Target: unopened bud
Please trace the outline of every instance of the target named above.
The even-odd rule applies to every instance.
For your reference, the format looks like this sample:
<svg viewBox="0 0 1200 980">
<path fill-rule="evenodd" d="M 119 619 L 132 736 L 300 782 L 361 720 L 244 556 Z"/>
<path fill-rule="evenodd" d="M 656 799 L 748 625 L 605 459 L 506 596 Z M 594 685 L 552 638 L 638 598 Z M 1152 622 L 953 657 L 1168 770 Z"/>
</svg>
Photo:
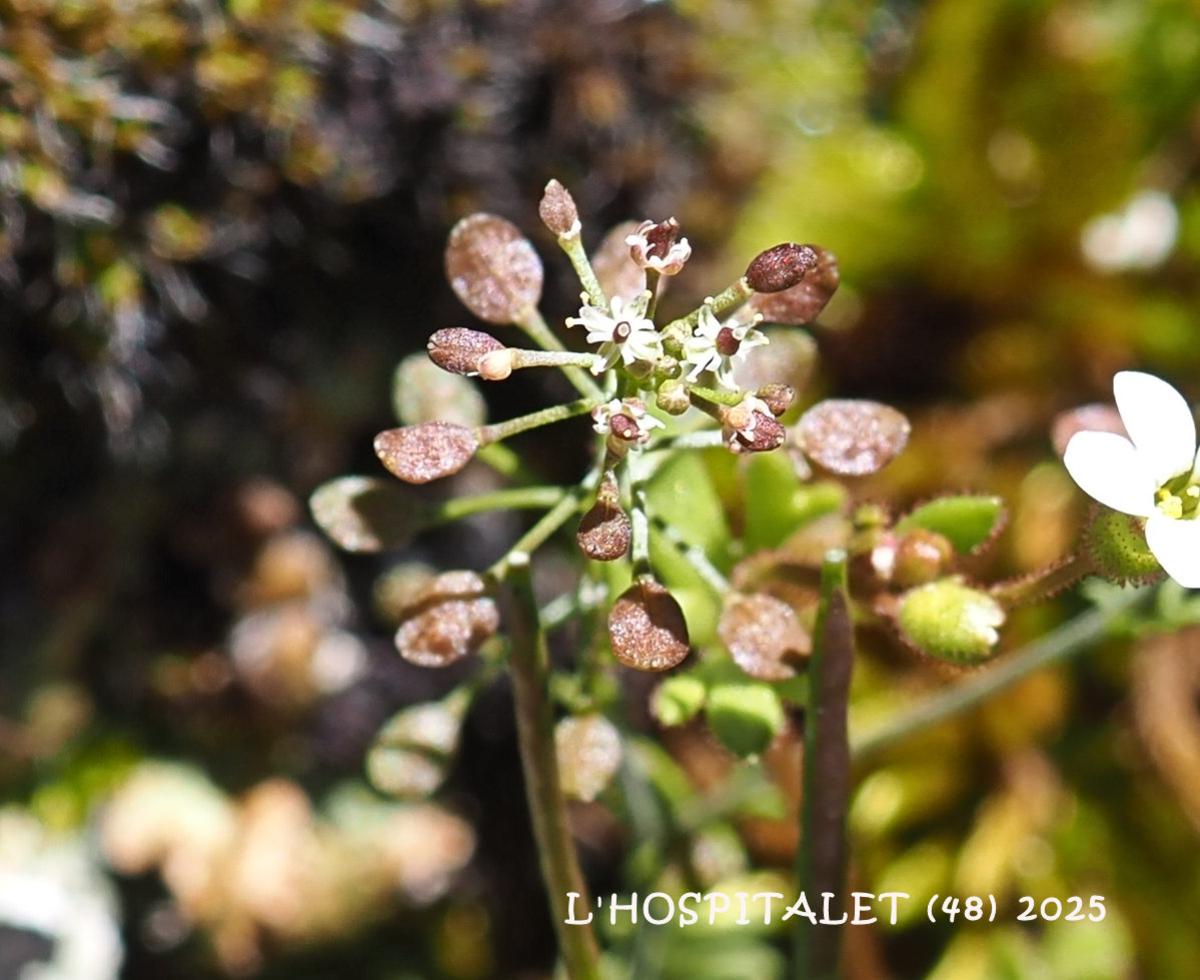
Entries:
<svg viewBox="0 0 1200 980">
<path fill-rule="evenodd" d="M 758 292 L 748 300 L 750 308 L 761 315 L 766 322 L 790 325 L 800 325 L 813 322 L 820 314 L 834 294 L 840 282 L 840 276 L 836 258 L 833 254 L 817 246 L 802 246 L 813 250 L 817 258 L 816 267 L 806 273 L 800 282 L 780 292 L 768 293 Z"/>
<path fill-rule="evenodd" d="M 809 271 L 818 266 L 818 255 L 811 246 L 792 243 L 785 243 L 773 247 L 759 254 L 748 266 L 745 275 L 746 282 L 754 291 L 762 293 L 777 293 L 797 285 Z"/>
<path fill-rule="evenodd" d="M 388 471 L 405 482 L 420 484 L 454 474 L 463 468 L 472 458 L 480 445 L 475 431 L 459 425 L 443 422 L 430 422 L 419 425 L 396 428 L 379 433 L 375 438 L 374 447 L 376 454 Z"/>
<path fill-rule="evenodd" d="M 504 348 L 486 353 L 479 361 L 479 375 L 483 380 L 492 381 L 499 381 L 508 378 L 513 371 L 514 354 L 512 348 Z"/>
<path fill-rule="evenodd" d="M 892 574 L 896 584 L 906 588 L 931 582 L 945 574 L 949 569 L 954 558 L 954 546 L 945 536 L 928 530 L 916 529 L 903 535 L 896 544 Z"/>
<path fill-rule="evenodd" d="M 686 622 L 679 604 L 663 586 L 653 580 L 642 580 L 631 586 L 615 602 L 608 618 L 608 630 L 613 653 L 624 666 L 646 671 L 663 671 L 675 667 L 688 655 L 689 639 Z"/>
<path fill-rule="evenodd" d="M 784 414 L 792 404 L 795 398 L 795 390 L 788 384 L 772 383 L 763 386 L 756 391 L 756 396 L 768 406 L 772 414 L 778 418 Z"/>
<path fill-rule="evenodd" d="M 430 359 L 442 369 L 455 374 L 470 376 L 478 373 L 480 359 L 489 352 L 502 349 L 505 345 L 485 332 L 464 328 L 447 328 L 436 331 L 428 340 L 427 347 Z"/>
<path fill-rule="evenodd" d="M 547 183 L 539 205 L 539 215 L 544 225 L 557 236 L 564 237 L 578 234 L 580 230 L 578 210 L 571 194 L 556 178 Z"/>
<path fill-rule="evenodd" d="M 826 400 L 809 409 L 801 418 L 796 430 L 796 443 L 809 457 L 831 472 L 848 476 L 860 476 L 878 472 L 907 445 L 910 426 L 904 415 L 887 405 L 863 400 Z"/>
<path fill-rule="evenodd" d="M 656 404 L 659 409 L 671 415 L 683 415 L 689 408 L 691 403 L 687 388 L 681 380 L 672 379 L 661 383 L 656 392 Z"/>
<path fill-rule="evenodd" d="M 499 614 L 494 600 L 486 595 L 484 583 L 477 573 L 469 571 L 455 571 L 441 574 L 415 598 L 395 636 L 396 647 L 404 659 L 418 666 L 433 667 L 446 666 L 476 651 L 499 628 Z"/>
</svg>

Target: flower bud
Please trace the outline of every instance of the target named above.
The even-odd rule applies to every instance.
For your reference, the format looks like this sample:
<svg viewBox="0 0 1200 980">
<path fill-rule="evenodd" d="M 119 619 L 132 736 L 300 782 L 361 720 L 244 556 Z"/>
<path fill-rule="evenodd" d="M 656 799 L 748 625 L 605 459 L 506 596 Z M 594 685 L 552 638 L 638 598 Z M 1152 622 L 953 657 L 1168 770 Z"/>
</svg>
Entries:
<svg viewBox="0 0 1200 980">
<path fill-rule="evenodd" d="M 1083 536 L 1083 547 L 1095 573 L 1114 583 L 1148 584 L 1163 576 L 1160 564 L 1146 544 L 1143 522 L 1137 518 L 1104 508 L 1095 508 Z"/>
<path fill-rule="evenodd" d="M 503 349 L 504 345 L 498 340 L 485 332 L 464 328 L 447 328 L 436 331 L 427 341 L 427 348 L 430 359 L 443 370 L 468 377 L 478 373 L 480 359 L 489 352 Z"/>
<path fill-rule="evenodd" d="M 511 222 L 494 215 L 478 213 L 460 220 L 451 231 L 445 254 L 445 270 L 452 289 L 463 303 L 477 316 L 491 323 L 504 324 L 516 322 L 537 305 L 543 287 L 543 267 L 532 245 Z"/>
<path fill-rule="evenodd" d="M 402 547 L 421 526 L 421 506 L 402 489 L 389 482 L 366 476 L 346 476 L 328 482 L 317 488 L 310 497 L 309 504 L 314 521 L 335 544 L 349 552 L 373 552 Z"/>
<path fill-rule="evenodd" d="M 479 361 L 479 375 L 483 380 L 492 381 L 498 381 L 506 379 L 511 375 L 514 361 L 514 354 L 512 348 L 504 348 L 486 353 Z"/>
<path fill-rule="evenodd" d="M 591 802 L 610 784 L 620 765 L 622 750 L 620 734 L 612 723 L 600 713 L 564 718 L 555 727 L 555 747 L 563 792 L 567 797 Z"/>
<path fill-rule="evenodd" d="M 380 433 L 375 437 L 374 446 L 376 454 L 388 471 L 405 482 L 420 484 L 454 474 L 463 468 L 471 459 L 479 447 L 478 437 L 473 430 L 452 423 L 440 422 L 429 422 L 424 424 L 391 429 Z"/>
<path fill-rule="evenodd" d="M 686 622 L 679 604 L 663 586 L 652 580 L 644 579 L 635 583 L 618 598 L 609 614 L 608 629 L 613 652 L 619 661 L 626 666 L 644 671 L 663 671 L 675 667 L 687 656 L 689 639 Z"/>
<path fill-rule="evenodd" d="M 734 594 L 727 600 L 718 625 L 718 636 L 728 649 L 735 663 L 747 674 L 759 680 L 770 681 L 785 680 L 795 675 L 795 669 L 788 661 L 795 661 L 811 652 L 811 639 L 799 622 L 793 609 L 780 600 L 766 594 L 744 595 Z"/>
<path fill-rule="evenodd" d="M 810 458 L 828 470 L 839 475 L 860 476 L 878 472 L 907 445 L 910 426 L 904 415 L 887 405 L 863 400 L 826 400 L 809 409 L 801 418 L 796 429 L 796 443 Z"/>
<path fill-rule="evenodd" d="M 673 276 L 680 272 L 690 257 L 691 248 L 686 238 L 679 239 L 680 224 L 673 217 L 661 222 L 645 221 L 635 231 L 626 238 L 630 257 L 636 265 L 643 269 L 652 269 L 666 276 Z"/>
<path fill-rule="evenodd" d="M 950 541 L 944 535 L 921 529 L 916 529 L 900 537 L 896 545 L 892 577 L 897 584 L 906 588 L 931 582 L 945 574 L 953 562 L 955 551 Z"/>
<path fill-rule="evenodd" d="M 961 664 L 979 663 L 991 656 L 998 642 L 998 629 L 1006 619 L 1002 607 L 988 594 L 968 586 L 956 578 L 945 578 L 910 590 L 900 598 L 897 614 L 897 623 L 904 639 L 916 649 L 932 657 Z"/>
<path fill-rule="evenodd" d="M 816 246 L 803 246 L 811 249 L 816 255 L 816 266 L 805 274 L 800 282 L 782 291 L 772 293 L 758 292 L 750 298 L 748 305 L 767 322 L 796 326 L 810 323 L 816 320 L 834 294 L 840 282 L 840 276 L 836 258 L 833 254 Z"/>
<path fill-rule="evenodd" d="M 681 415 L 687 412 L 691 404 L 689 395 L 685 385 L 680 379 L 671 379 L 661 383 L 656 392 L 656 406 L 661 410 L 671 415 Z"/>
<path fill-rule="evenodd" d="M 795 391 L 790 385 L 778 383 L 771 383 L 761 387 L 755 392 L 756 396 L 764 402 L 776 418 L 781 417 L 791 406 L 795 398 Z"/>
<path fill-rule="evenodd" d="M 580 231 L 578 210 L 571 194 L 556 178 L 547 183 L 538 208 L 539 216 L 546 227 L 558 237 L 576 236 Z"/>
<path fill-rule="evenodd" d="M 725 443 L 730 450 L 735 453 L 772 451 L 782 446 L 786 438 L 786 430 L 775 418 L 766 404 L 755 396 L 748 396 L 737 405 L 724 410 L 721 415 Z"/>
<path fill-rule="evenodd" d="M 622 558 L 628 551 L 632 532 L 630 519 L 621 508 L 618 489 L 615 478 L 611 472 L 606 473 L 597 496 L 596 502 L 581 521 L 577 533 L 577 543 L 582 553 L 593 560 L 612 561 Z"/>
<path fill-rule="evenodd" d="M 818 255 L 811 246 L 792 243 L 785 243 L 773 247 L 761 253 L 752 260 L 745 273 L 746 282 L 754 291 L 762 293 L 778 293 L 795 286 L 813 269 L 818 266 Z"/>
<path fill-rule="evenodd" d="M 418 666 L 431 667 L 446 666 L 476 651 L 499 628 L 499 614 L 494 600 L 487 596 L 482 579 L 473 571 L 454 571 L 440 574 L 415 598 L 395 636 L 395 645 L 404 659 Z"/>
</svg>

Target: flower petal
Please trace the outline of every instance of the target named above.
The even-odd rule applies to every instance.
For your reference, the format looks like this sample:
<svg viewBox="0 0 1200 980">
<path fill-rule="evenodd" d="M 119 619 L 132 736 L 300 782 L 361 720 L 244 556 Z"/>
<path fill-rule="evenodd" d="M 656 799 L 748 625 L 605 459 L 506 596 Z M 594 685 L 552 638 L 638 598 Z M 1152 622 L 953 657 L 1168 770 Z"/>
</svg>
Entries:
<svg viewBox="0 0 1200 980">
<path fill-rule="evenodd" d="M 1106 506 L 1130 515 L 1146 517 L 1154 512 L 1154 493 L 1157 485 L 1144 460 L 1131 442 L 1123 437 L 1107 432 L 1078 432 L 1071 438 L 1064 455 L 1064 463 L 1073 480 L 1089 495 Z"/>
<path fill-rule="evenodd" d="M 1152 375 L 1140 372 L 1122 371 L 1115 375 L 1113 384 L 1115 399 L 1123 422 L 1133 443 L 1145 460 L 1157 485 L 1191 469 L 1196 449 L 1196 427 L 1191 408 L 1181 394 L 1168 383 Z"/>
<path fill-rule="evenodd" d="M 1168 575 L 1184 588 L 1200 588 L 1200 519 L 1177 520 L 1159 512 L 1149 518 L 1146 525 L 1147 545 Z"/>
</svg>

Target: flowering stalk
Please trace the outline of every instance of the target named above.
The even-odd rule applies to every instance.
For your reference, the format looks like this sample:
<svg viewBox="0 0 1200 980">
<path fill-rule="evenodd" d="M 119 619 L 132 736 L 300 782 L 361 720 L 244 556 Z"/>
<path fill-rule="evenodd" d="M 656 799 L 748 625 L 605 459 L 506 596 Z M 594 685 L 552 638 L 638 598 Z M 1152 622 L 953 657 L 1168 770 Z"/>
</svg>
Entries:
<svg viewBox="0 0 1200 980">
<path fill-rule="evenodd" d="M 505 421 L 482 426 L 476 430 L 478 441 L 485 445 L 503 440 L 523 432 L 589 412 L 600 402 L 596 399 L 588 397 L 553 406 Z"/>
<path fill-rule="evenodd" d="M 535 308 L 530 308 L 522 316 L 518 324 L 534 342 L 544 349 L 550 351 L 565 351 L 564 345 L 550 329 L 539 311 Z M 563 367 L 564 374 L 581 395 L 595 399 L 601 398 L 603 394 L 598 386 L 587 373 L 576 367 Z"/>
<path fill-rule="evenodd" d="M 809 896 L 831 893 L 839 907 L 843 900 L 846 864 L 845 822 L 850 790 L 850 753 L 847 732 L 847 711 L 854 652 L 854 637 L 847 590 L 847 554 L 835 549 L 826 554 L 821 572 L 820 601 L 809 668 L 809 692 L 805 715 L 800 837 L 796 868 L 799 890 Z M 794 975 L 805 980 L 834 980 L 837 976 L 841 927 L 813 924 L 799 915 L 794 936 Z"/>
<path fill-rule="evenodd" d="M 551 508 L 570 495 L 570 489 L 556 486 L 534 486 L 526 487 L 507 488 L 480 494 L 451 498 L 432 505 L 429 512 L 429 520 L 447 522 L 480 513 L 497 510 L 540 509 Z"/>
<path fill-rule="evenodd" d="M 506 554 L 489 568 L 485 577 L 494 582 L 500 582 L 507 578 L 510 572 L 538 548 L 568 521 L 571 516 L 578 512 L 586 491 L 586 487 L 580 486 L 565 496 L 523 535 Z"/>
<path fill-rule="evenodd" d="M 569 893 L 582 896 L 582 908 L 588 908 L 587 892 L 571 837 L 555 748 L 552 708 L 548 693 L 549 667 L 545 636 L 540 625 L 532 588 L 529 553 L 521 552 L 509 558 L 510 575 L 504 597 L 512 649 L 509 660 L 525 789 L 544 880 L 563 960 L 571 980 L 599 980 L 599 952 L 590 924 L 566 925 L 571 916 Z"/>
</svg>

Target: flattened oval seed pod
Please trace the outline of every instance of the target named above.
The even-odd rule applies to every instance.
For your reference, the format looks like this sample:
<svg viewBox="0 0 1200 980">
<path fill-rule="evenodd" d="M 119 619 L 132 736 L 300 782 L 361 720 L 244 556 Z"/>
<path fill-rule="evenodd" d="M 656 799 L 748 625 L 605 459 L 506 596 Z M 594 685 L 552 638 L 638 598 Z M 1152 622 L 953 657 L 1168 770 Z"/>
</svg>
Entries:
<svg viewBox="0 0 1200 980">
<path fill-rule="evenodd" d="M 788 661 L 795 661 L 811 652 L 811 639 L 800 623 L 793 609 L 779 599 L 763 594 L 733 595 L 727 602 L 718 625 L 718 635 L 729 650 L 736 664 L 748 675 L 764 681 L 784 680 L 795 675 L 795 669 Z"/>
<path fill-rule="evenodd" d="M 431 667 L 447 666 L 475 651 L 499 629 L 499 614 L 495 601 L 486 595 L 483 580 L 473 571 L 451 571 L 437 576 L 432 583 L 420 592 L 407 611 L 395 637 L 395 645 L 403 658 L 418 666 Z"/>
<path fill-rule="evenodd" d="M 766 250 L 755 257 L 746 269 L 745 278 L 751 288 L 760 293 L 778 293 L 793 287 L 818 265 L 818 255 L 811 246 L 792 243 L 783 243 Z"/>
<path fill-rule="evenodd" d="M 454 474 L 463 468 L 479 448 L 479 441 L 474 431 L 456 424 L 444 422 L 430 422 L 419 425 L 403 427 L 387 430 L 377 435 L 373 444 L 376 454 L 388 471 L 405 482 L 420 484 Z"/>
<path fill-rule="evenodd" d="M 561 719 L 555 730 L 555 744 L 563 791 L 566 796 L 589 802 L 594 800 L 609 785 L 619 768 L 622 751 L 620 735 L 615 726 L 599 713 Z"/>
<path fill-rule="evenodd" d="M 756 293 L 749 301 L 750 308 L 761 314 L 765 322 L 789 325 L 803 325 L 815 321 L 834 294 L 840 282 L 840 275 L 836 257 L 830 252 L 816 246 L 807 246 L 816 254 L 816 265 L 804 275 L 800 282 L 782 291 L 771 293 Z"/>
<path fill-rule="evenodd" d="M 437 331 L 431 335 L 427 343 L 428 356 L 438 367 L 455 374 L 470 376 L 478 373 L 480 359 L 489 352 L 502 349 L 504 345 L 498 340 L 485 332 L 464 328 L 445 328 Z"/>
<path fill-rule="evenodd" d="M 808 456 L 827 470 L 841 475 L 860 476 L 877 472 L 901 452 L 907 443 L 910 430 L 909 422 L 903 414 L 887 405 L 866 400 L 826 400 L 809 409 L 799 421 L 796 431 L 797 444 Z"/>
<path fill-rule="evenodd" d="M 314 521 L 335 544 L 349 552 L 375 552 L 403 546 L 421 526 L 421 506 L 408 493 L 393 482 L 366 476 L 345 476 L 328 482 L 317 488 L 310 497 L 309 504 Z"/>
<path fill-rule="evenodd" d="M 506 324 L 515 322 L 540 301 L 543 283 L 543 266 L 532 245 L 510 221 L 492 214 L 476 213 L 460 220 L 451 231 L 445 253 L 445 269 L 451 287 L 462 302 L 477 316 L 491 323 Z"/>
<path fill-rule="evenodd" d="M 639 670 L 664 671 L 678 665 L 689 653 L 687 625 L 680 606 L 667 590 L 657 582 L 646 580 L 635 583 L 618 598 L 610 612 L 608 623 L 610 641 L 615 655 L 622 664 Z"/>
</svg>

